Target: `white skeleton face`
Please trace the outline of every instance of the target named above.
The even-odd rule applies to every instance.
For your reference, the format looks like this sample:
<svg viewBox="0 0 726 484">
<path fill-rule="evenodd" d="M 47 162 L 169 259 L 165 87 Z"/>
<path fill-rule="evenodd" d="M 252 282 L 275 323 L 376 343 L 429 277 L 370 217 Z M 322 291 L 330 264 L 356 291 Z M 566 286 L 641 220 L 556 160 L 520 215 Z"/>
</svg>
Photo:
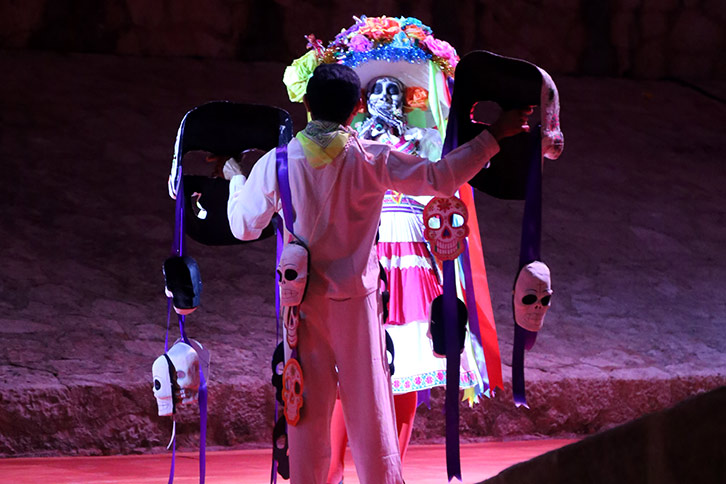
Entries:
<svg viewBox="0 0 726 484">
<path fill-rule="evenodd" d="M 290 243 L 284 247 L 277 270 L 280 289 L 280 304 L 283 306 L 295 306 L 300 304 L 303 298 L 308 275 L 308 250 L 300 244 Z"/>
<path fill-rule="evenodd" d="M 171 378 L 169 363 L 167 359 L 166 355 L 160 355 L 154 362 L 152 366 L 153 388 L 154 397 L 157 401 L 159 416 L 168 416 L 172 415 L 174 410 L 173 397 L 173 386 Z"/>
<path fill-rule="evenodd" d="M 456 197 L 443 198 L 435 197 L 425 206 L 423 215 L 425 226 L 424 236 L 430 243 L 433 254 L 440 260 L 453 260 L 464 251 L 464 240 L 470 231 L 466 223 L 468 219 L 468 213 L 466 207 L 462 201 Z"/>
<path fill-rule="evenodd" d="M 518 276 L 515 285 L 513 300 L 514 306 L 515 320 L 518 325 L 525 329 L 535 332 L 539 331 L 542 327 L 545 314 L 550 306 L 552 292 L 551 285 L 550 270 L 543 262 L 535 261 L 523 267 Z"/>
<path fill-rule="evenodd" d="M 386 119 L 402 116 L 402 111 L 404 96 L 403 84 L 397 79 L 393 77 L 381 77 L 376 79 L 373 85 L 369 87 L 367 105 L 369 113 L 374 116 L 379 116 Z"/>
<path fill-rule="evenodd" d="M 200 383 L 200 375 L 199 370 L 200 362 L 196 351 L 189 345 L 183 342 L 178 342 L 168 351 L 168 355 L 175 367 L 178 387 L 177 402 L 182 405 L 191 404 L 197 402 Z"/>
</svg>

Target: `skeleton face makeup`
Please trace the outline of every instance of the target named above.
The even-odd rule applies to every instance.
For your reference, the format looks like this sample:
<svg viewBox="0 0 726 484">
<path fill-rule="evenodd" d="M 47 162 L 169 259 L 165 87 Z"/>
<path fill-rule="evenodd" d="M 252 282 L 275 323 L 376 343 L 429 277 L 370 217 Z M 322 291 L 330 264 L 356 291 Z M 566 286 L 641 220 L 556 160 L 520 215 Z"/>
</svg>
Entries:
<svg viewBox="0 0 726 484">
<path fill-rule="evenodd" d="M 373 80 L 368 84 L 367 91 L 367 107 L 371 117 L 377 118 L 389 126 L 396 128 L 402 134 L 403 119 L 404 86 L 397 78 L 385 76 L 377 78 Z"/>
<path fill-rule="evenodd" d="M 423 216 L 425 225 L 424 237 L 430 242 L 433 254 L 440 260 L 452 260 L 459 256 L 464 250 L 464 239 L 469 233 L 469 229 L 466 223 L 468 219 L 468 213 L 466 207 L 462 201 L 456 197 L 443 198 L 435 197 L 424 208 Z"/>
<path fill-rule="evenodd" d="M 178 386 L 177 399 L 178 403 L 182 405 L 191 404 L 197 402 L 200 383 L 200 376 L 199 372 L 200 362 L 196 351 L 189 345 L 183 342 L 178 342 L 168 351 L 168 355 L 174 365 L 176 372 L 176 378 Z"/>
<path fill-rule="evenodd" d="M 280 291 L 280 304 L 283 306 L 298 306 L 302 301 L 306 286 L 308 274 L 308 252 L 306 248 L 298 243 L 292 242 L 285 245 L 277 269 Z"/>
<path fill-rule="evenodd" d="M 524 329 L 534 332 L 541 330 L 544 317 L 550 305 L 552 294 L 550 272 L 549 268 L 542 262 L 536 261 L 523 267 L 520 271 L 515 284 L 513 299 L 515 322 Z"/>
</svg>

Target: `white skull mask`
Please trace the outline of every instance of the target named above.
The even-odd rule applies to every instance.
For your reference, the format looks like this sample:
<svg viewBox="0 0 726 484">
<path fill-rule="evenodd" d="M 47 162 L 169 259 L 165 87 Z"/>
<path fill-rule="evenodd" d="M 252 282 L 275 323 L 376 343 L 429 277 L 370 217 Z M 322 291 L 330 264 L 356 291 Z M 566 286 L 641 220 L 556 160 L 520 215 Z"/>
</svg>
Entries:
<svg viewBox="0 0 726 484">
<path fill-rule="evenodd" d="M 558 90 L 551 77 L 546 71 L 539 69 L 542 76 L 541 99 L 541 123 L 542 145 L 542 155 L 549 159 L 557 159 L 562 153 L 564 146 L 564 138 L 560 126 L 559 116 L 560 110 Z"/>
<path fill-rule="evenodd" d="M 303 405 L 303 376 L 301 368 L 296 359 L 289 359 L 285 365 L 283 372 L 283 387 L 282 396 L 284 403 L 284 414 L 289 425 L 295 426 L 298 422 L 300 418 L 300 412 Z"/>
<path fill-rule="evenodd" d="M 386 123 L 402 132 L 403 121 L 404 86 L 399 80 L 394 77 L 379 77 L 370 82 L 367 89 L 368 93 L 367 104 L 367 108 L 371 117 L 378 118 Z"/>
<path fill-rule="evenodd" d="M 440 260 L 453 260 L 464 251 L 464 239 L 469 233 L 469 229 L 466 223 L 468 219 L 468 212 L 464 203 L 456 197 L 441 198 L 436 196 L 425 206 L 423 214 L 425 227 L 424 236 L 430 243 L 433 254 Z"/>
<path fill-rule="evenodd" d="M 170 366 L 168 357 L 166 354 L 158 357 L 154 362 L 152 366 L 153 390 L 154 396 L 157 401 L 158 411 L 158 416 L 171 416 L 174 412 L 174 397 L 176 381 L 172 380 L 173 370 Z"/>
<path fill-rule="evenodd" d="M 197 402 L 200 383 L 200 375 L 199 371 L 200 365 L 199 357 L 196 351 L 189 345 L 183 342 L 177 342 L 167 353 L 175 368 L 178 387 L 177 402 L 182 405 L 190 404 Z"/>
<path fill-rule="evenodd" d="M 540 331 L 545 314 L 550 306 L 552 293 L 549 267 L 540 261 L 534 261 L 521 269 L 516 280 L 513 299 L 515 322 L 524 329 L 534 332 Z"/>
<path fill-rule="evenodd" d="M 285 245 L 281 255 L 277 270 L 278 279 L 280 288 L 280 304 L 283 306 L 295 306 L 301 303 L 304 295 L 308 274 L 308 252 L 306 248 L 300 244 L 293 241 Z"/>
</svg>

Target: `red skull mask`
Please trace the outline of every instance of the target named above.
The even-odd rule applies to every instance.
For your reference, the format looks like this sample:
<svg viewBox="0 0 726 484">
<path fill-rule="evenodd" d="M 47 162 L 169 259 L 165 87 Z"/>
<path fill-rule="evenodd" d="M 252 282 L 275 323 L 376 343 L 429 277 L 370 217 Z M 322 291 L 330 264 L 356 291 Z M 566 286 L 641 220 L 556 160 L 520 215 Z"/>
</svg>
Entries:
<svg viewBox="0 0 726 484">
<path fill-rule="evenodd" d="M 459 256 L 464 250 L 464 240 L 469 233 L 469 229 L 466 223 L 468 219 L 468 214 L 465 204 L 458 198 L 453 196 L 447 198 L 435 197 L 428 203 L 424 209 L 423 215 L 425 227 L 424 236 L 430 243 L 433 254 L 440 260 L 452 260 Z"/>
</svg>

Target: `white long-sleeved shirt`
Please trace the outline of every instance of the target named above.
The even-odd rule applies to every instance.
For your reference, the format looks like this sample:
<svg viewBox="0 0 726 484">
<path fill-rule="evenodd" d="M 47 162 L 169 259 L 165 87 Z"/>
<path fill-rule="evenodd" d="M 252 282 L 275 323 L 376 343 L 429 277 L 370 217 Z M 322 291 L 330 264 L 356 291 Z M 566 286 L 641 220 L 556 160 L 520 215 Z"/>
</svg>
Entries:
<svg viewBox="0 0 726 484">
<path fill-rule="evenodd" d="M 411 195 L 451 196 L 464 183 L 473 177 L 500 150 L 497 141 L 486 130 L 471 141 L 457 148 L 435 163 L 426 159 L 394 151 L 388 145 L 359 139 L 352 133 L 344 150 L 329 164 L 315 169 L 306 161 L 301 144 L 294 138 L 288 145 L 288 166 L 292 203 L 296 216 L 293 226 L 294 234 L 305 243 L 310 251 L 309 291 L 335 299 L 342 299 L 369 294 L 378 288 L 379 268 L 374 243 L 379 223 L 383 197 L 388 188 Z M 275 150 L 271 150 L 256 163 L 247 180 L 238 174 L 231 179 L 228 216 L 232 234 L 242 240 L 255 240 L 269 223 L 274 213 L 283 211 L 277 181 Z"/>
</svg>

